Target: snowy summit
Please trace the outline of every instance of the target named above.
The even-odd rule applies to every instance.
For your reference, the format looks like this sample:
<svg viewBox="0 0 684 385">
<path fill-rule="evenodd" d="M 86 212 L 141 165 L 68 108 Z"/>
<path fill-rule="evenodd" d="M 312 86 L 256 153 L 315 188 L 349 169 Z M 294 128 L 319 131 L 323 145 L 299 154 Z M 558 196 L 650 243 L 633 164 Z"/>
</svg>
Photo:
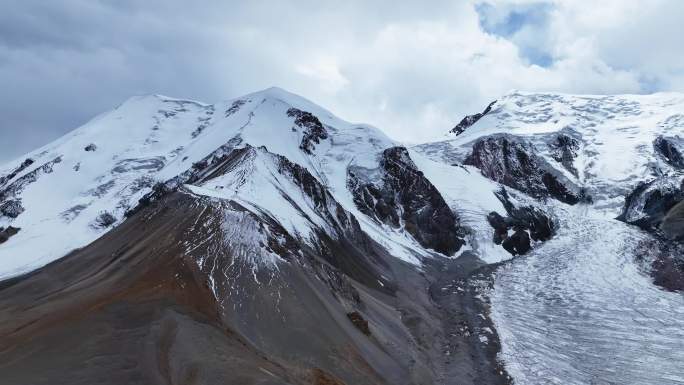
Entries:
<svg viewBox="0 0 684 385">
<path fill-rule="evenodd" d="M 0 167 L 0 373 L 18 383 L 46 383 L 59 372 L 64 383 L 90 383 L 108 372 L 109 383 L 209 383 L 230 377 L 241 383 L 340 384 L 511 384 L 684 384 L 684 194 L 684 95 L 673 93 L 607 96 L 512 92 L 463 119 L 439 141 L 410 146 L 395 141 L 373 126 L 346 122 L 308 100 L 275 87 L 226 101 L 210 104 L 156 95 L 134 97 L 51 143 Z"/>
</svg>

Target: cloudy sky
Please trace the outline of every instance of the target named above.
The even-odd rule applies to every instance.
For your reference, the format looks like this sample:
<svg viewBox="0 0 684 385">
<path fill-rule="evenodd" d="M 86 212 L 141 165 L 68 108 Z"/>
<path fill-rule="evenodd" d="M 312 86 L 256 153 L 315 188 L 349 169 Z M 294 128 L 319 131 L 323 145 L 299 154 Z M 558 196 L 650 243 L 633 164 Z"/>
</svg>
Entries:
<svg viewBox="0 0 684 385">
<path fill-rule="evenodd" d="M 275 85 L 309 98 L 347 120 L 375 124 L 397 140 L 419 142 L 438 137 L 452 127 L 464 114 L 479 111 L 490 101 L 514 89 L 576 93 L 648 93 L 660 91 L 684 91 L 684 50 L 680 39 L 684 36 L 684 1 L 674 0 L 516 0 L 403 2 L 391 1 L 210 1 L 196 2 L 169 0 L 60 0 L 2 0 L 0 19 L 0 161 L 9 160 L 58 137 L 133 95 L 156 93 L 208 102 L 220 101 Z"/>
</svg>

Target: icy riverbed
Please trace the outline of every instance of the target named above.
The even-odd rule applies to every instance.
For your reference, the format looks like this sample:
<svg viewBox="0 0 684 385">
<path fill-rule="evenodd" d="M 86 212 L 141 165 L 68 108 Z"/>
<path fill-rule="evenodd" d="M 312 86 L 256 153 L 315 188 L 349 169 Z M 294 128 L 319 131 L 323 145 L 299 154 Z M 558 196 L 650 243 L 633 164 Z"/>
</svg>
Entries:
<svg viewBox="0 0 684 385">
<path fill-rule="evenodd" d="M 592 218 L 586 212 L 581 214 L 564 213 L 558 235 L 529 254 L 514 259 L 497 271 L 491 298 L 491 315 L 502 341 L 501 359 L 517 384 L 684 384 L 684 295 L 665 291 L 654 285 L 648 275 L 644 274 L 634 260 L 634 251 L 639 240 L 649 236 L 616 220 Z"/>
</svg>

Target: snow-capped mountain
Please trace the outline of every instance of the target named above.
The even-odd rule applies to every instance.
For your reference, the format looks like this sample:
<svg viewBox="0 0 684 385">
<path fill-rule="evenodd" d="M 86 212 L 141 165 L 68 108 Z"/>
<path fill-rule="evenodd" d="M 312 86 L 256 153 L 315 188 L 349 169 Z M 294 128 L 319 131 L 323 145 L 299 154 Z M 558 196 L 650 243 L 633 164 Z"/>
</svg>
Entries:
<svg viewBox="0 0 684 385">
<path fill-rule="evenodd" d="M 155 184 L 173 181 L 177 185 L 187 184 L 195 193 L 230 199 L 265 210 L 290 231 L 307 237 L 314 227 L 323 225 L 311 202 L 302 202 L 294 182 L 276 172 L 283 158 L 303 170 L 327 188 L 349 211 L 358 212 L 351 193 L 347 188 L 347 167 L 374 172 L 378 167 L 376 156 L 384 150 L 398 145 L 374 127 L 348 124 L 308 101 L 279 89 L 270 89 L 227 102 L 211 105 L 154 95 L 131 98 L 115 109 L 98 117 L 62 138 L 2 168 L 2 226 L 22 228 L 0 251 L 0 277 L 6 278 L 31 271 L 95 240 L 116 224 L 121 223 L 142 197 L 151 192 Z M 416 261 L 413 253 L 426 254 L 410 237 L 394 237 L 394 229 L 372 229 L 387 238 L 397 256 Z M 237 149 L 242 150 L 251 147 L 237 163 L 235 169 L 226 170 L 218 177 L 207 172 Z M 280 198 L 281 192 L 296 200 L 295 204 L 283 204 Z"/>
<path fill-rule="evenodd" d="M 684 380 L 684 352 L 682 235 L 684 96 L 675 93 L 644 96 L 582 96 L 512 93 L 461 121 L 442 141 L 406 148 L 371 126 L 347 122 L 309 101 L 275 87 L 224 102 L 208 104 L 159 96 L 135 97 L 54 142 L 0 168 L 0 329 L 0 371 L 16 383 L 47 383 L 58 374 L 65 383 L 90 383 L 109 372 L 108 383 L 209 383 L 228 378 L 237 383 L 363 384 L 602 383 L 676 384 Z M 58 354 L 66 346 L 75 353 Z"/>
<path fill-rule="evenodd" d="M 684 129 L 684 96 L 680 94 L 605 96 L 580 96 L 516 92 L 501 98 L 461 130 L 452 131 L 452 137 L 444 141 L 419 146 L 415 149 L 438 162 L 475 165 L 488 177 L 537 200 L 543 211 L 555 219 L 554 235 L 542 245 L 502 266 L 493 275 L 490 296 L 492 317 L 502 343 L 501 359 L 517 384 L 549 383 L 554 384 L 683 384 L 684 312 L 683 281 L 684 251 L 678 243 L 668 241 L 682 236 L 682 225 L 673 218 L 682 216 L 676 205 L 684 199 L 684 176 L 681 160 Z"/>
</svg>

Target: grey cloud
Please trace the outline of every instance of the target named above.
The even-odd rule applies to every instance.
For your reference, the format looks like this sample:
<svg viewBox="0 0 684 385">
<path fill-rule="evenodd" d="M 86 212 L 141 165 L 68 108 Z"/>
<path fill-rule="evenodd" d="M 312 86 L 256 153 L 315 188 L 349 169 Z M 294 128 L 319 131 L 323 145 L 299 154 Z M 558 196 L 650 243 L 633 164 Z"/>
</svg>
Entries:
<svg viewBox="0 0 684 385">
<path fill-rule="evenodd" d="M 0 17 L 0 162 L 14 158 L 67 132 L 132 95 L 154 93 L 213 102 L 276 85 L 309 98 L 346 119 L 375 124 L 399 140 L 420 141 L 443 134 L 465 114 L 480 110 L 486 103 L 513 88 L 532 90 L 579 92 L 637 92 L 666 89 L 684 89 L 681 57 L 674 36 L 682 35 L 675 16 L 669 15 L 666 2 L 648 9 L 648 21 L 628 13 L 609 28 L 595 28 L 583 24 L 576 7 L 561 0 L 549 2 L 551 11 L 510 33 L 496 35 L 486 31 L 475 9 L 479 1 L 438 1 L 426 6 L 421 2 L 365 1 L 333 2 L 306 0 L 286 2 L 260 0 L 245 2 L 208 1 L 199 5 L 177 0 L 163 1 L 5 0 Z M 541 47 L 556 60 L 543 69 L 535 65 L 528 47 Z M 648 38 L 640 37 L 632 26 L 655 29 Z M 508 2 L 491 0 L 493 10 L 512 9 Z M 621 40 L 622 33 L 634 41 Z M 654 49 L 643 55 L 650 44 Z"/>
</svg>

